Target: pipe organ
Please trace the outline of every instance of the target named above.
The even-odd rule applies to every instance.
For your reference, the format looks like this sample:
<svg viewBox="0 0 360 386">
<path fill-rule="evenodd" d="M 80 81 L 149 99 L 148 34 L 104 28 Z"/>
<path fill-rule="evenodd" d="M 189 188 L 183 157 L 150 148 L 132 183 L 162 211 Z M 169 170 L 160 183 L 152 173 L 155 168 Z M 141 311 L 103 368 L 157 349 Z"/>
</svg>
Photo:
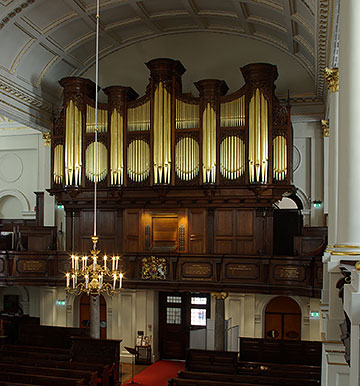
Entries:
<svg viewBox="0 0 360 386">
<path fill-rule="evenodd" d="M 64 78 L 60 82 L 64 89 L 64 108 L 53 130 L 52 141 L 52 188 L 89 187 L 96 178 L 101 188 L 112 187 L 180 186 L 213 186 L 232 185 L 263 186 L 290 185 L 292 168 L 292 132 L 290 120 L 289 106 L 281 106 L 274 93 L 274 83 L 278 74 L 275 66 L 261 63 L 247 65 L 241 69 L 246 84 L 233 93 L 227 95 L 228 87 L 224 81 L 213 79 L 202 80 L 194 84 L 200 92 L 198 96 L 182 93 L 181 77 L 185 69 L 179 61 L 168 59 L 154 59 L 146 64 L 150 71 L 150 79 L 144 95 L 140 98 L 130 87 L 112 86 L 104 89 L 108 102 L 99 104 L 97 129 L 99 140 L 96 157 L 94 145 L 95 119 L 94 101 L 95 97 L 95 86 L 91 81 L 80 78 Z M 96 159 L 98 174 L 94 175 Z"/>
</svg>

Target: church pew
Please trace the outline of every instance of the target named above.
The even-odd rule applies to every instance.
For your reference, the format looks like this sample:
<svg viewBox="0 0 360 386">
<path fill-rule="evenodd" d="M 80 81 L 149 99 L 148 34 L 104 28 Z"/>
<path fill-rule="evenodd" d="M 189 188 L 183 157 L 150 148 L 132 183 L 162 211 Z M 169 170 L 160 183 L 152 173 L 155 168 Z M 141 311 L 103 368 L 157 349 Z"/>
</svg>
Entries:
<svg viewBox="0 0 360 386">
<path fill-rule="evenodd" d="M 15 350 L 7 351 L 9 350 L 2 350 L 0 351 L 1 355 L 7 355 L 7 353 L 12 353 L 10 354 L 19 357 L 31 357 L 39 359 L 45 359 L 59 361 L 68 361 L 71 359 L 70 355 L 58 354 L 42 352 L 27 351 Z"/>
<path fill-rule="evenodd" d="M 235 382 L 213 381 L 209 380 L 193 379 L 171 378 L 168 382 L 168 386 L 239 386 L 239 382 Z M 241 386 L 271 386 L 271 385 L 255 382 L 257 383 L 242 383 Z"/>
<path fill-rule="evenodd" d="M 304 376 L 300 378 L 285 378 L 285 379 L 280 376 L 275 378 L 264 375 L 242 375 L 228 374 L 212 373 L 200 372 L 182 371 L 182 370 L 178 372 L 178 378 L 185 379 L 209 380 L 226 383 L 231 382 L 236 382 L 240 385 L 243 385 L 245 383 L 254 383 L 267 384 L 277 386 L 286 386 L 290 385 L 295 386 L 302 386 L 305 384 L 308 386 L 318 386 L 321 382 L 317 379 L 313 379 L 309 377 Z"/>
<path fill-rule="evenodd" d="M 57 361 L 42 359 L 35 359 L 30 357 L 26 358 L 24 357 L 8 356 L 9 355 L 0 357 L 0 363 L 11 363 L 31 366 L 36 367 L 54 368 L 65 369 L 81 370 L 86 371 L 97 371 L 97 376 L 101 381 L 102 386 L 109 386 L 109 373 L 110 367 L 109 365 L 93 364 L 89 364 L 80 362 L 66 361 Z M 13 353 L 9 353 L 10 355 Z"/>
<path fill-rule="evenodd" d="M 8 381 L 0 381 L 0 386 L 38 386 L 40 385 L 36 385 L 20 383 L 16 382 L 16 383 Z"/>
<path fill-rule="evenodd" d="M 267 370 L 284 370 L 297 372 L 302 371 L 321 374 L 321 366 L 317 366 L 297 364 L 282 364 L 263 362 L 238 361 L 238 369 L 257 369 L 262 370 L 260 369 Z"/>
<path fill-rule="evenodd" d="M 70 350 L 68 349 L 53 347 L 34 346 L 20 345 L 10 345 L 6 344 L 2 346 L 2 350 L 11 351 L 22 351 L 33 352 L 46 353 L 59 354 L 66 355 L 70 355 Z"/>
<path fill-rule="evenodd" d="M 18 364 L 0 363 L 0 372 L 9 372 L 21 374 L 26 374 L 48 376 L 65 378 L 84 379 L 85 384 L 89 386 L 97 386 L 97 371 L 87 371 L 68 369 L 50 368 L 31 366 L 22 365 Z"/>
<path fill-rule="evenodd" d="M 232 352 L 211 350 L 189 349 L 186 354 L 186 360 L 185 369 L 189 371 L 198 371 L 235 374 L 237 369 L 237 352 Z"/>
<path fill-rule="evenodd" d="M 18 383 L 23 383 L 33 385 L 41 385 L 50 386 L 48 385 L 57 386 L 85 386 L 84 379 L 66 378 L 61 377 L 45 376 L 30 374 L 23 374 L 7 372 L 0 372 L 0 381 L 4 381 Z"/>
</svg>

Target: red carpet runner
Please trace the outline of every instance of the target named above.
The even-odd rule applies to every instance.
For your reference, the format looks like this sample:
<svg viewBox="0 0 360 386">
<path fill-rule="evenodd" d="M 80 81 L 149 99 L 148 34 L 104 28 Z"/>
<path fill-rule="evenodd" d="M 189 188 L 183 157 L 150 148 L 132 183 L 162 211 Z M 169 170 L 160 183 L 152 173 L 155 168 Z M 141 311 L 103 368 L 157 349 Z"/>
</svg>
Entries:
<svg viewBox="0 0 360 386">
<path fill-rule="evenodd" d="M 133 381 L 135 382 L 133 385 L 139 384 L 143 386 L 167 386 L 169 378 L 176 377 L 179 370 L 184 370 L 185 366 L 185 362 L 161 360 L 156 362 L 135 376 L 134 375 Z M 131 380 L 123 384 L 123 386 L 131 384 Z"/>
</svg>

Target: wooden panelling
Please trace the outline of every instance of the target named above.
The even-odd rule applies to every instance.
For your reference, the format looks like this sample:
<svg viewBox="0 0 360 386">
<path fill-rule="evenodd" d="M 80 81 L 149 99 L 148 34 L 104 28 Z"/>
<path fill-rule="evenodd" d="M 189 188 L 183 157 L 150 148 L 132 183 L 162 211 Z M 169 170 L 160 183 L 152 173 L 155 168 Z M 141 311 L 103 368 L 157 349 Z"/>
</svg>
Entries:
<svg viewBox="0 0 360 386">
<path fill-rule="evenodd" d="M 235 225 L 236 223 L 235 231 L 235 235 L 238 236 L 248 236 L 252 237 L 254 233 L 254 215 L 253 210 L 236 210 L 235 213 Z"/>
<path fill-rule="evenodd" d="M 189 209 L 188 213 L 189 219 L 189 253 L 205 253 L 205 234 L 206 230 L 205 215 L 205 209 Z"/>
<path fill-rule="evenodd" d="M 124 210 L 124 240 L 125 250 L 129 252 L 137 252 L 143 250 L 140 246 L 140 214 L 141 214 L 140 210 Z"/>
<path fill-rule="evenodd" d="M 255 254 L 254 243 L 255 239 L 254 232 L 254 210 L 222 209 L 217 209 L 215 212 L 215 253 L 228 254 L 238 254 L 247 255 Z"/>
</svg>

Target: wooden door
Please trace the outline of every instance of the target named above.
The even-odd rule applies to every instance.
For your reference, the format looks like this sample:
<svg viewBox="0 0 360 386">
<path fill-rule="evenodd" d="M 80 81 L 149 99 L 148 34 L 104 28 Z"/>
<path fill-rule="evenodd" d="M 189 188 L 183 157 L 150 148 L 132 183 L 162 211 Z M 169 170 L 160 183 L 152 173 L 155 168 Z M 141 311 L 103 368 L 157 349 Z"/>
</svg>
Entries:
<svg viewBox="0 0 360 386">
<path fill-rule="evenodd" d="M 80 328 L 90 328 L 90 298 L 87 294 L 83 294 L 80 299 Z M 106 339 L 106 324 L 107 326 L 106 317 L 106 303 L 104 297 L 100 294 L 100 338 Z"/>
<path fill-rule="evenodd" d="M 297 303 L 289 297 L 279 296 L 270 301 L 266 308 L 265 317 L 265 338 L 275 340 L 301 340 L 301 310 Z"/>
<path fill-rule="evenodd" d="M 210 314 L 210 298 L 208 294 L 178 293 L 160 293 L 159 329 L 160 351 L 160 359 L 185 359 L 186 350 L 189 346 L 189 341 L 190 331 L 201 328 L 206 328 L 206 321 Z"/>
<path fill-rule="evenodd" d="M 159 303 L 160 305 L 159 320 L 160 358 L 165 359 L 184 359 L 185 357 L 187 343 L 186 328 L 186 318 L 185 295 L 178 293 L 160 293 Z"/>
</svg>

